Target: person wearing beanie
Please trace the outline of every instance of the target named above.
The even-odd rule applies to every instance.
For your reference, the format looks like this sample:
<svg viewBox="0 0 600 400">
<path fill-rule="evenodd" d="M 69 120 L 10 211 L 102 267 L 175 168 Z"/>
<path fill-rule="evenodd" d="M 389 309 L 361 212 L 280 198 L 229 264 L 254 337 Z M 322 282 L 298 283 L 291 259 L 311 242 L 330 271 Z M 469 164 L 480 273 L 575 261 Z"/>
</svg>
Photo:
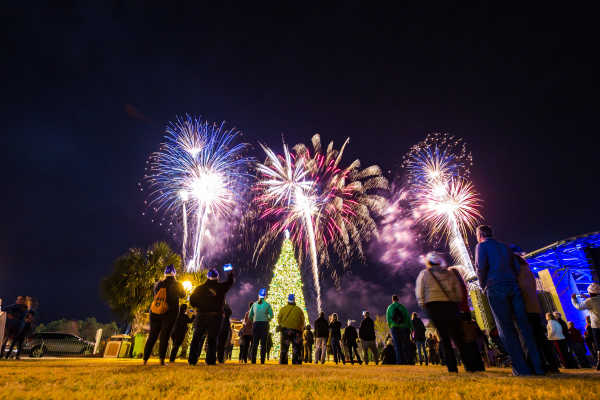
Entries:
<svg viewBox="0 0 600 400">
<path fill-rule="evenodd" d="M 591 330 L 597 352 L 596 359 L 597 361 L 596 370 L 600 371 L 600 285 L 597 283 L 593 283 L 588 286 L 587 290 L 590 297 L 580 302 L 577 299 L 577 295 L 573 294 L 571 297 L 572 303 L 575 308 L 579 310 L 587 310 L 589 311 Z"/>
<path fill-rule="evenodd" d="M 356 328 L 352 324 L 353 320 L 347 320 L 347 326 L 344 330 L 342 341 L 344 344 L 347 356 L 349 359 L 351 364 L 354 365 L 354 356 L 355 354 L 358 363 L 362 366 L 362 361 L 359 354 L 357 342 L 358 336 Z"/>
<path fill-rule="evenodd" d="M 505 244 L 494 239 L 491 227 L 484 225 L 477 227 L 476 234 L 478 243 L 475 250 L 475 266 L 481 287 L 487 296 L 494 319 L 503 345 L 510 357 L 514 376 L 530 375 L 532 374 L 541 375 L 545 374 L 534 336 L 531 329 L 525 308 L 523 296 L 519 287 L 518 278 L 521 267 L 510 248 Z M 526 360 L 524 348 L 526 351 L 530 365 Z"/>
<path fill-rule="evenodd" d="M 303 335 L 304 355 L 304 363 L 312 363 L 312 350 L 314 342 L 314 337 L 311 325 L 307 325 L 304 329 Z"/>
<path fill-rule="evenodd" d="M 154 298 L 150 308 L 150 332 L 145 345 L 143 359 L 144 365 L 146 365 L 157 339 L 159 339 L 159 357 L 161 365 L 165 365 L 165 360 L 169 338 L 176 320 L 179 313 L 179 299 L 185 297 L 185 291 L 181 283 L 176 280 L 176 272 L 175 267 L 171 264 L 166 267 L 164 273 L 164 279 L 158 282 L 154 288 Z"/>
<path fill-rule="evenodd" d="M 429 252 L 425 258 L 426 269 L 422 270 L 417 277 L 415 290 L 418 303 L 426 312 L 438 332 L 440 340 L 440 347 L 446 356 L 446 365 L 449 372 L 458 373 L 457 363 L 451 341 L 455 343 L 461 355 L 470 354 L 465 348 L 461 327 L 461 322 L 459 310 L 459 304 L 462 299 L 462 291 L 460 283 L 454 272 L 448 270 L 445 260 L 437 252 Z M 466 371 L 474 371 L 476 367 L 471 365 L 469 357 L 463 359 Z"/>
<path fill-rule="evenodd" d="M 252 335 L 251 358 L 252 364 L 256 364 L 259 343 L 261 348 L 261 364 L 264 364 L 267 352 L 267 341 L 269 330 L 269 322 L 273 319 L 274 315 L 271 305 L 265 301 L 266 293 L 266 289 L 260 288 L 258 295 L 258 300 L 252 304 L 249 314 L 249 318 L 252 322 Z"/>
<path fill-rule="evenodd" d="M 305 318 L 302 309 L 296 305 L 294 294 L 289 294 L 288 299 L 288 304 L 279 311 L 277 319 L 278 323 L 278 327 L 281 337 L 280 364 L 288 364 L 288 354 L 290 343 L 292 346 L 293 351 L 292 356 L 292 364 L 301 364 L 302 360 L 301 356 L 302 350 L 302 333 L 305 323 Z"/>
<path fill-rule="evenodd" d="M 194 332 L 190 348 L 188 360 L 189 365 L 196 365 L 201 351 L 202 336 L 206 335 L 207 348 L 205 361 L 207 365 L 212 365 L 216 364 L 217 358 L 217 341 L 221 328 L 224 314 L 225 298 L 226 294 L 232 286 L 234 282 L 234 274 L 232 270 L 228 272 L 226 281 L 219 282 L 219 274 L 217 270 L 213 268 L 207 272 L 207 281 L 196 287 L 190 296 L 190 305 L 196 309 L 196 315 L 194 323 Z"/>
<path fill-rule="evenodd" d="M 171 335 L 172 347 L 170 358 L 171 363 L 175 362 L 179 349 L 183 341 L 188 330 L 188 325 L 194 321 L 194 315 L 188 311 L 186 303 L 180 305 L 179 313 L 174 325 Z"/>
<path fill-rule="evenodd" d="M 314 335 L 316 339 L 315 342 L 315 363 L 321 362 L 323 364 L 325 363 L 327 348 L 327 344 L 329 333 L 329 325 L 324 312 L 320 312 L 318 318 L 314 322 Z"/>
</svg>

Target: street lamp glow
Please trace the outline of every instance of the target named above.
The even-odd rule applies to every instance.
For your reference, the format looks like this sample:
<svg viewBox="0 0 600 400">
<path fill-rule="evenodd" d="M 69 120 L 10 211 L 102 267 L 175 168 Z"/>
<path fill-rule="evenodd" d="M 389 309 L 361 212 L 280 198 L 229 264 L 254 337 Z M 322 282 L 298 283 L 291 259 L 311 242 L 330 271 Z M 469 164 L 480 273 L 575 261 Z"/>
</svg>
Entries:
<svg viewBox="0 0 600 400">
<path fill-rule="evenodd" d="M 182 282 L 182 285 L 185 291 L 189 293 L 190 292 L 192 291 L 193 287 L 192 283 L 188 280 Z"/>
</svg>

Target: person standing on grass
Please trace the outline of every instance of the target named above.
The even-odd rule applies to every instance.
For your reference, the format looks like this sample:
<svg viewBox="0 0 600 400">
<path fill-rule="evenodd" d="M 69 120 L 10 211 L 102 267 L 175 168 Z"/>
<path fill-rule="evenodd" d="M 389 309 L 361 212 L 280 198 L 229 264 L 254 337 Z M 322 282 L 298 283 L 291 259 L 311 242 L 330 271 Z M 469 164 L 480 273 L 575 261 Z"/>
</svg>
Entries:
<svg viewBox="0 0 600 400">
<path fill-rule="evenodd" d="M 320 312 L 319 317 L 315 320 L 314 325 L 315 326 L 314 333 L 316 338 L 315 343 L 315 363 L 321 362 L 323 365 L 325 362 L 327 351 L 327 344 L 329 333 L 329 326 L 325 316 L 325 312 Z"/>
<path fill-rule="evenodd" d="M 417 312 L 413 312 L 411 317 L 413 328 L 413 338 L 415 342 L 417 355 L 419 360 L 419 364 L 422 365 L 424 360 L 426 367 L 428 364 L 427 352 L 425 346 L 425 337 L 426 329 L 423 322 L 418 316 Z"/>
<path fill-rule="evenodd" d="M 226 294 L 232 286 L 234 282 L 234 275 L 233 270 L 229 271 L 227 275 L 227 280 L 223 282 L 219 282 L 219 272 L 213 268 L 207 272 L 207 281 L 203 284 L 196 287 L 190 297 L 190 305 L 196 309 L 196 314 L 194 324 L 194 332 L 190 348 L 190 353 L 188 359 L 188 363 L 193 366 L 197 364 L 199 356 L 201 352 L 201 344 L 202 338 L 205 334 L 207 344 L 205 361 L 207 365 L 215 365 L 217 360 L 217 343 L 222 324 L 225 306 L 225 300 Z"/>
<path fill-rule="evenodd" d="M 294 294 L 288 294 L 288 304 L 280 309 L 278 316 L 278 326 L 281 337 L 280 364 L 288 364 L 288 354 L 290 343 L 292 346 L 292 364 L 300 365 L 302 362 L 301 356 L 302 348 L 302 333 L 305 321 L 304 314 L 301 308 L 296 305 Z"/>
<path fill-rule="evenodd" d="M 362 366 L 362 361 L 359 354 L 357 342 L 358 336 L 356 329 L 352 324 L 353 320 L 347 320 L 347 326 L 344 330 L 342 341 L 343 341 L 347 356 L 349 359 L 351 364 L 354 365 L 354 356 L 356 356 L 357 362 Z"/>
<path fill-rule="evenodd" d="M 266 296 L 266 289 L 260 288 L 258 296 L 258 300 L 252 306 L 250 310 L 249 317 L 253 324 L 253 330 L 251 352 L 251 360 L 252 364 L 256 364 L 259 343 L 261 347 L 261 364 L 264 364 L 267 352 L 267 342 L 269 331 L 269 323 L 274 316 L 271 305 L 264 300 Z"/>
<path fill-rule="evenodd" d="M 565 368 L 570 369 L 574 369 L 578 368 L 577 363 L 572 353 L 573 353 L 572 344 L 568 332 L 568 327 L 566 322 L 562 318 L 560 312 L 553 312 L 556 321 L 560 324 L 561 328 L 564 337 L 565 338 L 561 339 L 562 343 L 561 345 L 567 350 L 563 355 L 565 364 Z"/>
<path fill-rule="evenodd" d="M 4 356 L 5 347 L 10 339 L 11 344 L 11 349 L 13 343 L 21 332 L 25 324 L 25 318 L 28 312 L 31 308 L 30 298 L 23 296 L 17 296 L 15 303 L 3 308 L 6 313 L 6 319 L 4 337 L 0 350 L 0 359 Z M 8 359 L 10 353 L 6 355 Z"/>
<path fill-rule="evenodd" d="M 249 317 L 250 310 L 254 302 L 250 302 L 248 307 L 248 311 L 245 313 L 241 329 L 238 333 L 240 340 L 239 362 L 247 363 L 251 345 L 252 341 L 252 321 Z"/>
<path fill-rule="evenodd" d="M 430 252 L 425 256 L 426 269 L 422 270 L 417 277 L 415 291 L 417 300 L 420 307 L 425 310 L 436 329 L 440 339 L 437 352 L 440 356 L 441 362 L 445 363 L 449 372 L 454 373 L 458 372 L 456 356 L 452 347 L 451 340 L 455 343 L 462 355 L 466 354 L 465 349 L 459 309 L 462 294 L 460 284 L 456 275 L 446 267 L 446 261 L 436 252 Z M 470 364 L 466 364 L 465 369 L 469 370 Z"/>
<path fill-rule="evenodd" d="M 586 299 L 582 302 L 578 302 L 577 297 L 574 293 L 571 297 L 571 300 L 574 307 L 579 310 L 589 310 L 590 314 L 590 322 L 592 335 L 594 339 L 595 347 L 597 352 L 596 357 L 597 362 L 596 366 L 596 370 L 600 371 L 600 285 L 597 283 L 593 283 L 588 286 L 588 293 L 590 297 Z"/>
<path fill-rule="evenodd" d="M 337 313 L 333 313 L 331 317 L 331 321 L 329 325 L 329 339 L 331 343 L 331 348 L 333 355 L 334 361 L 337 365 L 340 360 L 345 366 L 345 358 L 341 348 L 341 344 L 340 343 L 342 338 L 341 331 L 341 324 L 338 318 Z"/>
<path fill-rule="evenodd" d="M 180 306 L 179 313 L 174 325 L 171 333 L 172 347 L 170 358 L 171 363 L 175 362 L 178 352 L 180 347 L 183 342 L 188 330 L 188 325 L 193 322 L 195 316 L 191 313 L 188 313 L 187 304 L 181 304 Z"/>
<path fill-rule="evenodd" d="M 219 363 L 224 363 L 226 358 L 225 357 L 226 350 L 229 346 L 231 338 L 231 325 L 230 318 L 232 314 L 232 310 L 229 305 L 225 302 L 223 309 L 223 319 L 221 324 L 221 328 L 219 332 L 217 343 L 217 359 Z"/>
<path fill-rule="evenodd" d="M 546 371 L 553 373 L 559 373 L 559 366 L 552 346 L 545 334 L 545 329 L 543 323 L 543 318 L 542 309 L 538 298 L 535 277 L 524 257 L 525 253 L 518 245 L 511 245 L 510 247 L 519 264 L 520 268 L 518 275 L 518 282 L 523 298 L 525 309 L 530 326 L 538 348 L 543 365 Z"/>
<path fill-rule="evenodd" d="M 179 312 L 179 299 L 185 297 L 185 291 L 181 283 L 176 280 L 176 272 L 175 267 L 171 264 L 166 267 L 164 273 L 164 279 L 158 282 L 154 288 L 154 297 L 150 309 L 150 332 L 145 345 L 143 360 L 144 365 L 146 365 L 156 341 L 159 340 L 159 357 L 161 365 L 165 365 L 165 359 L 167 351 L 168 343 L 171 333 Z"/>
<path fill-rule="evenodd" d="M 374 321 L 370 317 L 370 313 L 367 311 L 363 311 L 362 315 L 363 317 L 359 329 L 359 336 L 363 353 L 363 358 L 366 365 L 368 365 L 369 360 L 369 356 L 368 351 L 371 350 L 372 356 L 376 366 L 379 362 L 379 356 L 377 347 L 376 342 L 376 337 L 374 325 Z"/>
<path fill-rule="evenodd" d="M 405 306 L 399 303 L 399 299 L 397 295 L 392 295 L 392 303 L 387 307 L 386 314 L 387 322 L 391 332 L 396 354 L 396 364 L 409 364 L 410 358 L 410 337 L 412 329 L 412 324 L 407 310 Z"/>
<path fill-rule="evenodd" d="M 306 325 L 303 334 L 304 356 L 304 363 L 312 363 L 312 352 L 314 341 L 314 336 L 310 325 Z"/>
<path fill-rule="evenodd" d="M 584 340 L 591 354 L 592 358 L 593 364 L 597 364 L 597 352 L 596 347 L 594 341 L 593 333 L 591 323 L 591 319 L 590 315 L 586 315 L 586 324 L 584 334 Z"/>
<path fill-rule="evenodd" d="M 518 278 L 520 266 L 509 247 L 493 238 L 492 228 L 483 224 L 476 229 L 478 243 L 475 252 L 475 263 L 480 285 L 487 295 L 500 338 L 512 361 L 513 375 L 517 376 L 534 374 L 543 375 L 544 371 L 536 343 L 527 316 L 522 295 L 518 283 Z M 533 369 L 527 364 L 524 351 L 521 345 L 520 336 L 522 339 Z"/>
<path fill-rule="evenodd" d="M 20 360 L 20 356 L 22 349 L 23 344 L 26 338 L 30 336 L 33 332 L 33 322 L 35 314 L 33 310 L 29 310 L 24 319 L 24 325 L 20 332 L 12 342 L 6 355 L 7 359 L 11 357 L 14 346 L 16 345 L 17 351 L 15 357 L 16 360 Z"/>
<path fill-rule="evenodd" d="M 570 342 L 572 346 L 572 350 L 579 364 L 580 368 L 590 368 L 589 360 L 587 358 L 585 346 L 583 337 L 580 331 L 575 327 L 573 322 L 569 321 L 567 324 L 568 328 L 568 334 Z"/>
</svg>

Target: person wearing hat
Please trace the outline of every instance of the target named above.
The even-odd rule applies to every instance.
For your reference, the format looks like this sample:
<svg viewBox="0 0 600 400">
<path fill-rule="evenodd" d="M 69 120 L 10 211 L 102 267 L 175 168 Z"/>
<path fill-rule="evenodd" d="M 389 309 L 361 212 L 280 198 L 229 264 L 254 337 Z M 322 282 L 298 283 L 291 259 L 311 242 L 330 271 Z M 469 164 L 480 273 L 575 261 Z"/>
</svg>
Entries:
<svg viewBox="0 0 600 400">
<path fill-rule="evenodd" d="M 552 345 L 545 335 L 546 330 L 543 323 L 544 319 L 541 306 L 539 302 L 535 277 L 528 263 L 524 257 L 525 253 L 519 246 L 512 244 L 510 248 L 517 260 L 520 266 L 518 277 L 518 284 L 522 295 L 526 313 L 538 349 L 542 363 L 546 371 L 553 373 L 559 373 L 559 364 Z"/>
<path fill-rule="evenodd" d="M 252 365 L 256 363 L 258 349 L 259 343 L 261 348 L 261 363 L 264 365 L 267 351 L 267 339 L 269 331 L 269 323 L 274 316 L 271 305 L 265 301 L 266 293 L 266 289 L 260 288 L 258 295 L 258 300 L 250 307 L 249 317 L 252 322 L 252 335 L 251 358 Z"/>
<path fill-rule="evenodd" d="M 575 308 L 579 310 L 589 310 L 590 314 L 590 321 L 591 329 L 597 351 L 597 361 L 596 370 L 600 371 L 600 285 L 597 283 L 593 283 L 589 285 L 587 290 L 590 297 L 581 302 L 578 301 L 576 293 L 571 296 L 572 303 Z"/>
<path fill-rule="evenodd" d="M 523 298 L 518 282 L 518 276 L 521 268 L 513 253 L 507 245 L 494 239 L 491 227 L 484 225 L 477 227 L 476 234 L 478 243 L 475 250 L 475 266 L 481 287 L 487 296 L 500 338 L 511 359 L 514 377 L 534 374 L 541 375 L 545 373 L 533 333 L 528 320 Z M 526 361 L 524 348 L 525 349 L 531 366 Z"/>
<path fill-rule="evenodd" d="M 305 322 L 304 314 L 301 308 L 296 305 L 294 294 L 288 294 L 288 304 L 281 308 L 277 316 L 278 325 L 281 337 L 280 364 L 288 364 L 288 354 L 290 343 L 292 346 L 293 351 L 292 356 L 292 364 L 301 364 L 302 360 L 301 356 L 302 350 L 302 332 Z"/>
<path fill-rule="evenodd" d="M 201 351 L 202 336 L 206 335 L 207 346 L 206 357 L 206 365 L 212 365 L 216 364 L 217 358 L 217 340 L 222 324 L 224 314 L 225 298 L 227 292 L 232 286 L 234 282 L 234 275 L 232 269 L 228 272 L 227 280 L 223 282 L 219 282 L 219 273 L 215 268 L 208 270 L 206 282 L 196 287 L 190 296 L 190 305 L 196 309 L 196 314 L 194 324 L 194 332 L 190 348 L 190 353 L 188 359 L 189 365 L 196 365 Z"/>
<path fill-rule="evenodd" d="M 154 288 L 154 298 L 150 308 L 150 332 L 144 350 L 143 363 L 146 365 L 157 339 L 160 339 L 159 344 L 159 357 L 161 365 L 165 365 L 165 360 L 169 339 L 179 312 L 179 299 L 185 297 L 185 291 L 181 283 L 176 280 L 176 272 L 175 267 L 171 264 L 166 267 L 164 273 L 164 279 L 158 282 Z"/>
<path fill-rule="evenodd" d="M 367 366 L 369 361 L 369 355 L 368 353 L 370 349 L 376 366 L 379 362 L 379 358 L 378 349 L 376 343 L 376 335 L 375 331 L 374 322 L 370 315 L 369 311 L 364 310 L 362 313 L 363 318 L 360 325 L 358 335 L 360 339 L 361 346 L 363 353 L 363 360 Z"/>
<path fill-rule="evenodd" d="M 461 354 L 466 354 L 464 346 L 459 309 L 462 295 L 460 283 L 454 272 L 448 270 L 445 260 L 437 252 L 431 252 L 426 255 L 425 260 L 426 269 L 422 270 L 417 277 L 415 292 L 419 306 L 424 309 L 438 332 L 440 340 L 440 348 L 443 350 L 448 371 L 454 373 L 458 372 L 457 363 L 451 341 L 455 343 Z M 470 370 L 469 360 L 465 358 L 465 369 Z"/>
</svg>

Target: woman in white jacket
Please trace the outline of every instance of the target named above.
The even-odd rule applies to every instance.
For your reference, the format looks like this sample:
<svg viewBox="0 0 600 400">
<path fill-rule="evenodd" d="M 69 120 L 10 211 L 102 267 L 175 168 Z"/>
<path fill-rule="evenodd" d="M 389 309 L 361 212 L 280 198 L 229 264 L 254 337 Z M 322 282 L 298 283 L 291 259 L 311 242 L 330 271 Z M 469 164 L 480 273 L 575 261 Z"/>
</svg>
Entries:
<svg viewBox="0 0 600 400">
<path fill-rule="evenodd" d="M 447 265 L 444 259 L 434 251 L 427 254 L 425 261 L 427 268 L 420 272 L 416 281 L 416 295 L 419 305 L 424 309 L 438 331 L 442 348 L 446 359 L 446 364 L 449 372 L 458 372 L 456 358 L 452 348 L 451 339 L 456 345 L 462 355 L 466 354 L 465 350 L 458 304 L 461 300 L 462 294 L 461 286 L 455 274 L 447 269 Z M 469 365 L 464 365 L 467 370 L 475 370 Z"/>
<path fill-rule="evenodd" d="M 553 345 L 555 349 L 558 354 L 562 364 L 566 366 L 565 355 L 568 349 L 564 344 L 565 334 L 563 331 L 562 327 L 558 321 L 556 321 L 554 315 L 551 313 L 546 313 L 547 327 L 548 335 L 548 339 Z"/>
</svg>

